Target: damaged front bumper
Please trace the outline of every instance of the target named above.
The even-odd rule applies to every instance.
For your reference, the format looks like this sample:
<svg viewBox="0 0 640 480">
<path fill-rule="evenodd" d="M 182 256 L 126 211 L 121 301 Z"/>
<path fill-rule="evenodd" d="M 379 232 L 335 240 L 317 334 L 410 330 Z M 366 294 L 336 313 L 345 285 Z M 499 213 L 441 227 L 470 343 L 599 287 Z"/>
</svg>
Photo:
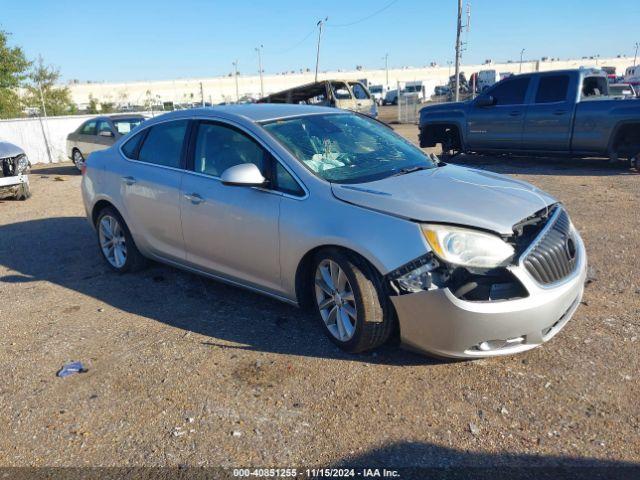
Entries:
<svg viewBox="0 0 640 480">
<path fill-rule="evenodd" d="M 28 175 L 24 174 L 20 174 L 15 176 L 0 177 L 0 190 L 1 190 L 22 185 L 29 185 Z"/>
<path fill-rule="evenodd" d="M 560 282 L 549 286 L 542 286 L 535 281 L 522 265 L 514 265 L 508 269 L 522 284 L 528 292 L 528 297 L 509 300 L 469 301 L 456 297 L 448 287 L 390 297 L 398 315 L 401 338 L 404 345 L 410 349 L 452 358 L 477 358 L 513 354 L 534 348 L 549 340 L 563 328 L 579 306 L 583 293 L 587 269 L 587 259 L 583 241 L 576 232 L 577 254 L 577 264 L 572 273 Z"/>
</svg>

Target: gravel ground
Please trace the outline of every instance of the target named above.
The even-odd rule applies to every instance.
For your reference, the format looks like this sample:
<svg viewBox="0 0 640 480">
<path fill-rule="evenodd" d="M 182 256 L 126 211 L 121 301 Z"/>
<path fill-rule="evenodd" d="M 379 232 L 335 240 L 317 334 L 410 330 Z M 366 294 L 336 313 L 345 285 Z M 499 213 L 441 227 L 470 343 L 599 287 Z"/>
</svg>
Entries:
<svg viewBox="0 0 640 480">
<path fill-rule="evenodd" d="M 94 235 L 85 219 L 79 191 L 80 177 L 69 163 L 34 168 L 31 178 L 33 197 L 26 202 L 0 201 L 0 466 L 196 466 L 288 466 L 349 464 L 411 466 L 571 464 L 609 466 L 640 463 L 639 379 L 640 301 L 639 175 L 622 166 L 611 167 L 602 161 L 463 156 L 455 162 L 511 175 L 532 182 L 565 202 L 586 242 L 592 271 L 583 304 L 562 332 L 542 348 L 512 357 L 463 362 L 436 361 L 389 345 L 372 354 L 351 356 L 338 351 L 324 336 L 314 316 L 279 302 L 157 264 L 140 273 L 120 276 L 108 270 L 100 259 Z M 55 374 L 65 361 L 82 360 L 89 372 L 62 379 Z M 396 126 L 397 130 L 416 141 L 416 126 Z"/>
</svg>

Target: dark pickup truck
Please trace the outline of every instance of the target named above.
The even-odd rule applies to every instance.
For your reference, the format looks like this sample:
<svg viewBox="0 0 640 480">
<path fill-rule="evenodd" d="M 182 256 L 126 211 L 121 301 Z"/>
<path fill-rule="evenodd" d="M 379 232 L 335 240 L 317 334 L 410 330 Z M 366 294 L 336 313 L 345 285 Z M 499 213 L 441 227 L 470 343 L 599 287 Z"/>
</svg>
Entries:
<svg viewBox="0 0 640 480">
<path fill-rule="evenodd" d="M 548 155 L 589 156 L 605 156 L 611 159 L 628 158 L 635 162 L 640 152 L 640 100 L 615 99 L 608 95 L 608 79 L 603 71 L 591 69 L 576 69 L 516 75 L 504 79 L 475 99 L 470 101 L 426 106 L 420 110 L 420 145 L 428 148 L 442 143 L 443 151 L 488 153 L 507 152 Z"/>
</svg>

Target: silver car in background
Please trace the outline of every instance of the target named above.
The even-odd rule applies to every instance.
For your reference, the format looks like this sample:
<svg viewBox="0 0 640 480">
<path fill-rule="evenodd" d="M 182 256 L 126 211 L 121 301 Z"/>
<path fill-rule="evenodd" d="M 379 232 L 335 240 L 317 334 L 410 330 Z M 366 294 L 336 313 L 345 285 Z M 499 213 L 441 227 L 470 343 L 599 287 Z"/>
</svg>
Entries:
<svg viewBox="0 0 640 480">
<path fill-rule="evenodd" d="M 89 154 L 96 151 L 108 148 L 114 144 L 119 138 L 127 134 L 146 119 L 144 116 L 136 114 L 123 114 L 119 115 L 103 116 L 90 119 L 86 121 L 73 132 L 68 135 L 66 144 L 68 157 L 72 160 L 80 171 Z"/>
<path fill-rule="evenodd" d="M 517 353 L 536 347 L 556 335 L 573 315 L 582 298 L 587 262 L 584 245 L 562 204 L 531 185 L 502 176 L 443 163 L 404 140 L 384 124 L 360 114 L 322 107 L 295 105 L 240 105 L 174 112 L 151 119 L 109 149 L 91 155 L 81 184 L 88 220 L 96 230 L 100 251 L 113 271 L 135 271 L 149 258 L 299 305 L 314 307 L 328 337 L 347 352 L 362 352 L 380 346 L 398 329 L 402 342 L 410 348 L 444 357 L 471 358 Z"/>
</svg>

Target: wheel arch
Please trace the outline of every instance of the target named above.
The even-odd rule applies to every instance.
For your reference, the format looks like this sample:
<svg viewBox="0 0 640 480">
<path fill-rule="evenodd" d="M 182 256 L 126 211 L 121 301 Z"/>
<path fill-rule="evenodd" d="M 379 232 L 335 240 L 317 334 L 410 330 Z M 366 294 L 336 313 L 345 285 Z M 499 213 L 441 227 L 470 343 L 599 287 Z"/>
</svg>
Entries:
<svg viewBox="0 0 640 480">
<path fill-rule="evenodd" d="M 635 145 L 639 150 L 631 154 L 636 154 L 640 152 L 640 121 L 636 120 L 624 120 L 617 123 L 612 130 L 608 145 L 607 152 L 617 152 L 617 143 L 620 139 L 619 137 L 626 133 L 627 130 L 632 131 L 631 135 L 636 137 L 636 141 Z"/>
<path fill-rule="evenodd" d="M 313 264 L 313 259 L 318 252 L 327 249 L 332 249 L 337 250 L 351 257 L 365 262 L 379 274 L 384 276 L 375 260 L 369 259 L 370 255 L 364 254 L 346 246 L 333 243 L 326 243 L 328 244 L 319 245 L 309 250 L 303 255 L 298 264 L 295 274 L 295 292 L 296 300 L 299 306 L 304 308 L 310 306 L 311 292 L 312 284 L 304 281 L 312 274 Z"/>
<path fill-rule="evenodd" d="M 460 122 L 454 120 L 446 121 L 437 120 L 435 121 L 427 121 L 421 124 L 420 129 L 420 147 L 431 147 L 443 142 L 445 133 L 449 129 L 453 129 L 455 132 L 460 150 L 465 150 L 465 143 L 464 132 L 460 123 Z"/>
</svg>

